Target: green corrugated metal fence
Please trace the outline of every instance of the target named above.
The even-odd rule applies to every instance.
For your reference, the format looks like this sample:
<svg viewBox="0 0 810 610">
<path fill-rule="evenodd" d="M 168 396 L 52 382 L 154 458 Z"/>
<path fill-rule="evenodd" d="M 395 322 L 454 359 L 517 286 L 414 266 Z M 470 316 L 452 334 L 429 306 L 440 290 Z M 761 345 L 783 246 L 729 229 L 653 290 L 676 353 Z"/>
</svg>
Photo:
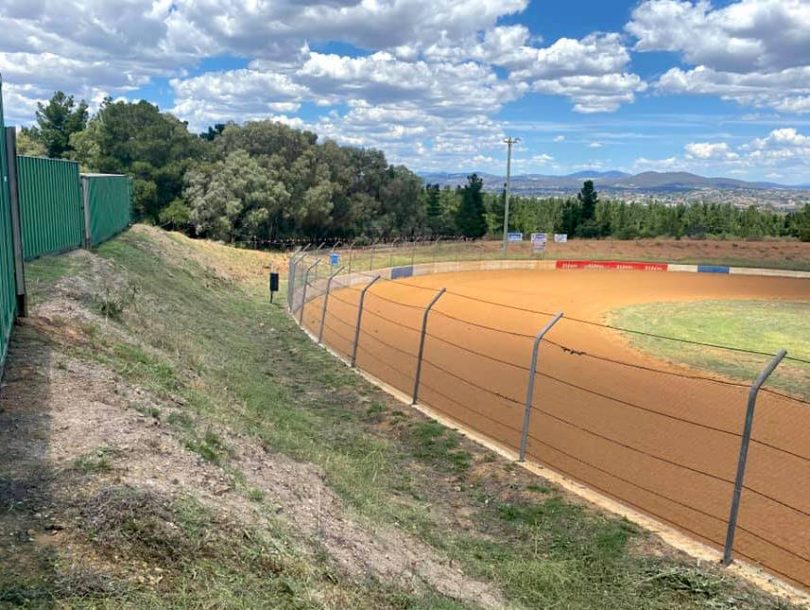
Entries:
<svg viewBox="0 0 810 610">
<path fill-rule="evenodd" d="M 30 260 L 45 254 L 62 252 L 81 247 L 83 243 L 83 214 L 79 174 L 79 163 L 38 157 L 17 156 L 17 165 L 24 259 Z"/>
<path fill-rule="evenodd" d="M 131 178 L 120 175 L 82 174 L 82 184 L 85 207 L 85 229 L 88 236 L 88 245 L 95 245 L 109 239 L 130 225 L 132 208 L 131 204 L 132 188 Z"/>
<path fill-rule="evenodd" d="M 8 348 L 10 334 L 17 311 L 16 287 L 15 278 L 15 265 L 13 253 L 11 219 L 9 186 L 5 132 L 5 127 L 3 117 L 2 92 L 2 82 L 0 82 L 0 128 L 2 128 L 0 140 L 0 364 L 4 363 Z"/>
</svg>

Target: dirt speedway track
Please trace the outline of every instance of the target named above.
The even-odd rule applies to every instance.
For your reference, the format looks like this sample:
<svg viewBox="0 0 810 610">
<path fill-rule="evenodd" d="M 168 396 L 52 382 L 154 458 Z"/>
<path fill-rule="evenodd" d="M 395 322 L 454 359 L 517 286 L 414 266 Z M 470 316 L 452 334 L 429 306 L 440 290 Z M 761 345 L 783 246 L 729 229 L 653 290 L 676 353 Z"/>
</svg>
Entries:
<svg viewBox="0 0 810 610">
<path fill-rule="evenodd" d="M 718 548 L 724 542 L 748 389 L 707 372 L 674 365 L 636 350 L 616 331 L 563 319 L 549 334 L 540 351 L 528 447 L 528 457 L 676 527 Z M 430 313 L 418 401 L 513 449 L 519 446 L 532 339 L 550 317 L 530 311 L 564 311 L 567 317 L 601 321 L 608 310 L 631 304 L 702 299 L 784 299 L 810 301 L 810 280 L 713 274 L 561 270 L 552 271 L 501 271 L 440 274 L 376 283 L 366 296 L 356 365 L 410 396 L 413 386 L 423 309 L 440 287 L 449 289 Z M 781 577 L 810 589 L 810 404 L 764 391 L 758 401 L 735 545 L 735 555 L 762 566 Z M 339 353 L 350 357 L 361 287 L 334 287 L 329 299 L 323 342 Z M 323 296 L 306 303 L 304 326 L 317 335 L 320 326 Z"/>
</svg>

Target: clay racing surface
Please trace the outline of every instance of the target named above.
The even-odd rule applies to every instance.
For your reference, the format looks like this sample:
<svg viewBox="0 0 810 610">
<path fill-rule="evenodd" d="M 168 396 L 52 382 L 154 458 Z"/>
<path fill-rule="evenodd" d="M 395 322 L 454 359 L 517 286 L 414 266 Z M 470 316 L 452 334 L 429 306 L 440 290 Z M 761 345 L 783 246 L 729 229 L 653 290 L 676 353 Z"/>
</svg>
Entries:
<svg viewBox="0 0 810 610">
<path fill-rule="evenodd" d="M 540 350 L 528 445 L 528 458 L 561 472 L 716 547 L 724 542 L 748 391 L 747 385 L 656 358 L 632 347 L 626 337 L 616 331 L 565 319 L 552 328 Z M 357 355 L 357 366 L 408 395 L 412 395 L 423 310 L 441 286 L 447 289 L 430 314 L 418 401 L 513 449 L 519 446 L 533 337 L 550 317 L 536 312 L 564 311 L 567 317 L 600 321 L 609 310 L 631 304 L 702 299 L 784 299 L 810 301 L 810 280 L 703 274 L 606 271 L 499 271 L 433 275 L 375 284 L 366 296 Z M 810 405 L 783 395 L 762 391 L 758 403 L 735 544 L 735 556 L 760 565 L 783 578 L 810 588 Z M 351 355 L 360 289 L 335 286 L 329 298 L 323 342 L 345 357 Z M 307 302 L 304 318 L 305 326 L 317 335 L 320 329 L 323 296 Z"/>
</svg>

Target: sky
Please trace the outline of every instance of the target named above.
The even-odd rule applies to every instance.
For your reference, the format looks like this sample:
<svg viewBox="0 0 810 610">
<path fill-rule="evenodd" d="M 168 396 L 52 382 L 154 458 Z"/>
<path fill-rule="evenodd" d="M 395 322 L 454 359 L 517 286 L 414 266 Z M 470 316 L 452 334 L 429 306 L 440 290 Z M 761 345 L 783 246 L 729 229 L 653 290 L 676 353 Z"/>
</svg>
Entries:
<svg viewBox="0 0 810 610">
<path fill-rule="evenodd" d="M 505 173 L 506 136 L 521 138 L 514 150 L 513 173 L 563 174 L 580 170 L 677 171 L 795 184 L 810 183 L 810 0 L 243 0 L 82 0 L 0 0 L 0 61 L 7 123 L 31 124 L 38 104 L 58 89 L 87 100 L 94 109 L 106 97 L 149 101 L 185 120 L 195 132 L 219 122 L 275 119 L 345 144 L 381 149 L 391 161 L 421 171 Z"/>
</svg>

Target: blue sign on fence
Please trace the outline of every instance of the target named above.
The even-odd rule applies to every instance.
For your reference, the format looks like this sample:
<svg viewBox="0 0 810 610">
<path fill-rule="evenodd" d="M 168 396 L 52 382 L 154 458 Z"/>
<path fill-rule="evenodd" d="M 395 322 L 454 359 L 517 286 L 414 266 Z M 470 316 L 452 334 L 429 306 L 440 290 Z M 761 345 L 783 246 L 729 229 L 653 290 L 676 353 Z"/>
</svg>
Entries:
<svg viewBox="0 0 810 610">
<path fill-rule="evenodd" d="M 331 252 L 333 253 L 330 253 L 330 265 L 333 266 L 337 266 L 339 263 L 339 253 L 335 252 Z"/>
<path fill-rule="evenodd" d="M 518 242 L 523 240 L 523 236 L 522 232 L 508 232 L 507 237 L 509 242 Z"/>
</svg>

